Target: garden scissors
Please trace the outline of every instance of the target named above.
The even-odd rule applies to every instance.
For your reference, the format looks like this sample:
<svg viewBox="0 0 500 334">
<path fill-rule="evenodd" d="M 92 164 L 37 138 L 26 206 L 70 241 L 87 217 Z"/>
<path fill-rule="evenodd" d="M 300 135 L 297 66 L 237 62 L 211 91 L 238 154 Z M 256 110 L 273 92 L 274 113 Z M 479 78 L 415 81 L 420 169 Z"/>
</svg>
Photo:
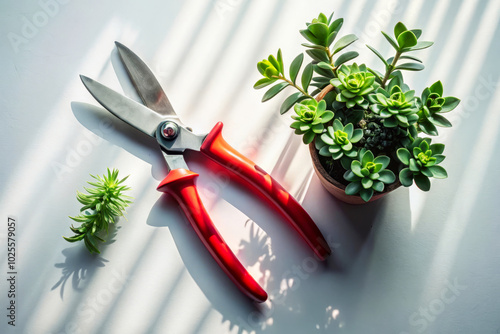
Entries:
<svg viewBox="0 0 500 334">
<path fill-rule="evenodd" d="M 221 134 L 223 125 L 220 121 L 208 134 L 196 134 L 179 119 L 159 83 L 145 63 L 129 49 L 120 43 L 115 42 L 121 59 L 133 84 L 144 104 L 134 101 L 87 77 L 81 75 L 82 82 L 97 101 L 115 116 L 157 140 L 167 164 L 169 172 L 156 189 L 172 196 L 176 200 L 199 237 L 215 260 L 242 292 L 257 302 L 264 302 L 267 298 L 267 294 L 242 265 L 225 242 L 214 225 L 199 196 L 195 182 L 198 174 L 190 171 L 184 159 L 183 155 L 186 150 L 198 151 L 235 174 L 268 198 L 273 208 L 282 214 L 314 251 L 317 257 L 323 261 L 332 251 L 318 228 L 304 209 L 280 184 L 261 168 L 227 144 Z"/>
</svg>

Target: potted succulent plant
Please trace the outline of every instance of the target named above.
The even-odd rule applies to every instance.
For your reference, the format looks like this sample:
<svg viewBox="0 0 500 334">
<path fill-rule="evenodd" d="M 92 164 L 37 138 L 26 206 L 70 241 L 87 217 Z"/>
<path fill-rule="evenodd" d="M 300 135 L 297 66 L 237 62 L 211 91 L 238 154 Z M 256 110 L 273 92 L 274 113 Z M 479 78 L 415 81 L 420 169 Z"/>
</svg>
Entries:
<svg viewBox="0 0 500 334">
<path fill-rule="evenodd" d="M 295 114 L 291 126 L 309 147 L 315 169 L 322 183 L 331 194 L 348 203 L 358 204 L 374 200 L 402 185 L 408 187 L 414 183 L 423 191 L 430 190 L 430 178 L 447 178 L 447 172 L 440 164 L 444 159 L 444 144 L 432 143 L 431 136 L 438 135 L 437 127 L 451 127 L 451 123 L 442 115 L 456 108 L 460 100 L 452 96 L 445 97 L 442 82 L 438 81 L 423 90 L 419 97 L 404 81 L 402 71 L 420 71 L 425 68 L 421 60 L 413 55 L 413 51 L 421 50 L 432 46 L 432 42 L 418 40 L 423 32 L 418 29 L 409 29 L 399 21 L 394 28 L 394 35 L 382 34 L 396 52 L 392 57 L 386 58 L 373 47 L 366 45 L 380 60 L 381 72 L 365 64 L 349 63 L 360 54 L 355 51 L 344 50 L 358 39 L 353 33 L 336 39 L 343 24 L 343 18 L 333 20 L 333 13 L 329 18 L 322 13 L 299 32 L 308 42 L 303 44 L 310 59 L 304 67 L 304 53 L 299 53 L 286 71 L 281 50 L 258 63 L 257 68 L 263 77 L 255 83 L 254 88 L 259 89 L 272 85 L 264 94 L 262 101 L 268 101 L 289 86 L 297 90 L 285 99 L 280 108 L 281 115 L 293 108 Z"/>
</svg>

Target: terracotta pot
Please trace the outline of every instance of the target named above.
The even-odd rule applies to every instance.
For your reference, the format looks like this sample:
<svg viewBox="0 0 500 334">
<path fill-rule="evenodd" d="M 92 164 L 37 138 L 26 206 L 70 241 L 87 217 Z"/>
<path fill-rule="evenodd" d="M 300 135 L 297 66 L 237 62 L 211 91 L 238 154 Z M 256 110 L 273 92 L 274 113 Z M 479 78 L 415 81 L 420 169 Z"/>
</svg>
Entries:
<svg viewBox="0 0 500 334">
<path fill-rule="evenodd" d="M 376 200 L 384 196 L 388 193 L 396 189 L 401 186 L 399 179 L 397 182 L 390 185 L 386 185 L 384 192 L 379 193 L 377 192 L 373 195 L 369 202 L 365 202 L 359 195 L 346 195 L 345 192 L 345 185 L 344 185 L 337 181 L 331 176 L 330 176 L 322 165 L 319 158 L 318 152 L 315 147 L 313 143 L 309 144 L 309 148 L 314 168 L 319 178 L 321 183 L 325 188 L 328 192 L 338 199 L 346 203 L 351 204 L 363 204 L 371 202 Z"/>
</svg>

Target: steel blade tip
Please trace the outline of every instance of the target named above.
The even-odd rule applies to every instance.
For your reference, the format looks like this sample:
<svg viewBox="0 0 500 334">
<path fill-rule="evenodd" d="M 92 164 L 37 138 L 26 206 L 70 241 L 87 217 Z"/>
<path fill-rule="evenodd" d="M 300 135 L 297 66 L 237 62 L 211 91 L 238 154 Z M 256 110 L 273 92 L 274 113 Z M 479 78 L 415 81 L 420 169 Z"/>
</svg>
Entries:
<svg viewBox="0 0 500 334">
<path fill-rule="evenodd" d="M 93 92 L 90 88 L 93 84 L 98 83 L 98 82 L 93 79 L 81 74 L 79 76 L 82 82 L 89 92 L 95 97 Z"/>
<path fill-rule="evenodd" d="M 117 41 L 114 42 L 117 48 L 126 48 L 123 44 Z"/>
<path fill-rule="evenodd" d="M 121 43 L 117 41 L 115 41 L 115 45 L 117 48 L 120 55 L 121 56 L 123 51 L 126 51 L 131 52 L 131 51 L 128 47 Z"/>
<path fill-rule="evenodd" d="M 80 74 L 79 76 L 81 80 L 84 85 L 84 86 L 88 88 L 88 84 L 94 81 L 94 80 L 84 75 Z"/>
</svg>

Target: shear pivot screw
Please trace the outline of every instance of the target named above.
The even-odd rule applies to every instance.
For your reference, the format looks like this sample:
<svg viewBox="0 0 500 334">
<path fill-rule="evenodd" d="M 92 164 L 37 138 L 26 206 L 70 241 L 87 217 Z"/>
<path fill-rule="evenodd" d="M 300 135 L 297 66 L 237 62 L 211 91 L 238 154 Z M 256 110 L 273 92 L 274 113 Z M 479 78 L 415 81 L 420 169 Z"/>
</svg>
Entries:
<svg viewBox="0 0 500 334">
<path fill-rule="evenodd" d="M 162 136 L 166 139 L 171 140 L 177 137 L 179 129 L 177 124 L 176 124 L 172 122 L 166 122 L 162 127 Z"/>
</svg>

